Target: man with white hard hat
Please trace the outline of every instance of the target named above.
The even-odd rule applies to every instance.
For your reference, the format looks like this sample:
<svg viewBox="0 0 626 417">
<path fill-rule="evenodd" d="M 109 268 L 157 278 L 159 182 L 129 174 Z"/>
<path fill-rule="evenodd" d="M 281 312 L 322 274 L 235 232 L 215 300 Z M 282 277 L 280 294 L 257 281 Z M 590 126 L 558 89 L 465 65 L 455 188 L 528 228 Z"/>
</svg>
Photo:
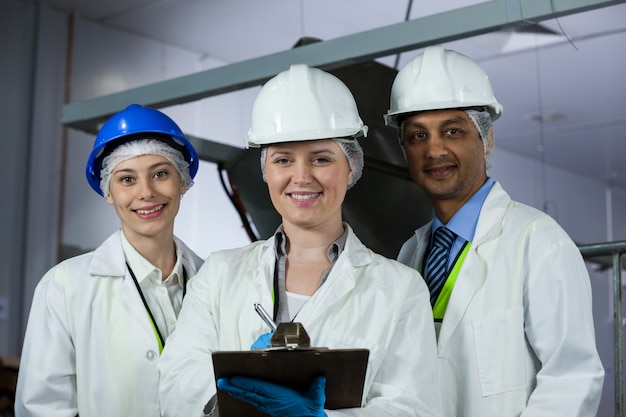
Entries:
<svg viewBox="0 0 626 417">
<path fill-rule="evenodd" d="M 502 113 L 502 107 L 495 98 L 489 79 L 481 67 L 466 56 L 439 46 L 429 47 L 399 71 L 392 87 L 389 110 L 385 116 L 387 124 L 396 127 L 413 181 L 428 194 L 434 210 L 432 221 L 419 229 L 401 248 L 398 260 L 420 271 L 429 287 L 438 342 L 438 375 L 445 416 L 511 417 L 516 416 L 594 416 L 598 408 L 605 373 L 596 349 L 589 275 L 578 248 L 562 228 L 547 214 L 512 200 L 499 183 L 488 176 L 494 145 L 493 123 Z"/>
</svg>

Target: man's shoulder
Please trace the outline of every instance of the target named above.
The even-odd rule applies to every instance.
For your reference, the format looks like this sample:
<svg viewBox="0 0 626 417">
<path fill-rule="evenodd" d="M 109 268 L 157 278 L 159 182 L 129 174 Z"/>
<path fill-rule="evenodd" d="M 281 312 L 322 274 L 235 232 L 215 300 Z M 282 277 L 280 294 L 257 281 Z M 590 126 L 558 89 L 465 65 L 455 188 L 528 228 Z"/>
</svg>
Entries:
<svg viewBox="0 0 626 417">
<path fill-rule="evenodd" d="M 522 202 L 512 199 L 508 193 L 503 188 L 500 183 L 496 182 L 489 194 L 481 210 L 481 216 L 485 213 L 489 213 L 489 217 L 493 217 L 493 212 L 501 211 L 503 217 L 502 221 L 512 221 L 524 223 L 539 221 L 539 222 L 556 223 L 549 215 L 538 209 Z"/>
<path fill-rule="evenodd" d="M 530 224 L 528 223 L 539 224 L 546 226 L 553 226 L 560 227 L 554 218 L 553 218 L 548 214 L 536 208 L 521 202 L 513 200 L 511 200 L 505 218 L 509 222 L 516 222 L 524 224 Z"/>
<path fill-rule="evenodd" d="M 506 206 L 501 218 L 494 222 L 492 226 L 497 228 L 501 228 L 501 235 L 509 239 L 520 239 L 526 241 L 567 241 L 571 240 L 569 236 L 562 226 L 552 217 L 548 214 L 536 208 L 521 202 L 510 199 Z M 489 213 L 485 213 L 485 219 L 494 218 Z"/>
</svg>

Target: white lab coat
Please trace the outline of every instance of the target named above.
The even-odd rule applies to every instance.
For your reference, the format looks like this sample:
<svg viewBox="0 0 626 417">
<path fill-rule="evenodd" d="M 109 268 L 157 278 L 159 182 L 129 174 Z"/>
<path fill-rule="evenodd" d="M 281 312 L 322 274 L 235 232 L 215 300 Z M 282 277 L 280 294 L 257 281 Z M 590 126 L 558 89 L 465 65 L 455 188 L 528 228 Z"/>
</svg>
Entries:
<svg viewBox="0 0 626 417">
<path fill-rule="evenodd" d="M 594 416 L 600 401 L 604 371 L 596 349 L 589 276 L 579 250 L 561 227 L 548 215 L 512 200 L 497 182 L 487 197 L 480 214 L 474 239 L 455 284 L 438 336 L 438 359 L 439 383 L 446 417 L 466 416 L 497 417 Z M 415 268 L 419 267 L 428 246 L 431 228 L 430 223 L 416 231 L 415 235 L 402 246 L 398 260 Z"/>
<path fill-rule="evenodd" d="M 22 353 L 15 404 L 16 417 L 36 416 L 65 417 L 80 415 L 86 417 L 110 416 L 160 417 L 158 397 L 158 371 L 156 365 L 159 354 L 157 339 L 139 294 L 127 270 L 119 230 L 93 252 L 66 260 L 51 269 L 42 279 L 35 290 Z M 175 237 L 176 244 L 182 253 L 182 263 L 188 275 L 193 276 L 203 261 Z"/>
<path fill-rule="evenodd" d="M 361 243 L 347 224 L 348 232 L 346 244 L 325 282 L 296 315 L 311 338 L 311 345 L 333 348 L 369 348 L 370 354 L 364 390 L 364 408 L 327 410 L 328 417 L 343 416 L 441 416 L 440 396 L 436 386 L 436 356 L 435 337 L 427 287 L 417 272 L 397 262 L 373 253 Z M 272 293 L 275 262 L 274 237 L 266 241 L 256 242 L 243 248 L 213 253 L 192 281 L 175 330 L 170 337 L 158 365 L 161 372 L 161 403 L 164 416 L 200 416 L 204 406 L 216 391 L 210 352 L 221 350 L 248 350 L 258 336 L 270 330 L 256 313 L 253 304 L 259 301 L 267 311 L 272 312 Z"/>
</svg>

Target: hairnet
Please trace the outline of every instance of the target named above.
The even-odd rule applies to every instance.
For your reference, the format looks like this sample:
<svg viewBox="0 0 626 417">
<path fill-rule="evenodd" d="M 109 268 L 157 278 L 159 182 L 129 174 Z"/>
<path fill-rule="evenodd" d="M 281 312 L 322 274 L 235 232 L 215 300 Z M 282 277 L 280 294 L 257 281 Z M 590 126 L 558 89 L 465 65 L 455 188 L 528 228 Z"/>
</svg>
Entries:
<svg viewBox="0 0 626 417">
<path fill-rule="evenodd" d="M 487 169 L 491 168 L 493 161 L 493 154 L 494 134 L 492 118 L 489 112 L 485 110 L 469 109 L 465 110 L 477 129 L 483 143 L 486 166 Z M 491 146 L 491 150 L 489 153 L 488 150 Z"/>
<path fill-rule="evenodd" d="M 356 139 L 336 138 L 335 140 L 342 149 L 348 160 L 353 176 L 352 182 L 348 185 L 348 189 L 354 186 L 359 179 L 361 178 L 364 165 L 364 155 L 363 150 L 359 143 Z"/>
<path fill-rule="evenodd" d="M 135 157 L 145 155 L 159 155 L 171 162 L 177 171 L 187 191 L 193 185 L 193 181 L 189 172 L 189 164 L 184 158 L 182 153 L 161 140 L 149 138 L 142 138 L 144 139 L 133 140 L 122 144 L 118 146 L 103 159 L 100 174 L 100 186 L 104 196 L 108 196 L 111 176 L 113 169 L 122 162 Z"/>
<path fill-rule="evenodd" d="M 356 139 L 348 138 L 332 138 L 340 147 L 347 158 L 353 177 L 352 182 L 348 185 L 348 189 L 352 188 L 361 177 L 364 165 L 364 154 L 362 148 Z M 267 182 L 265 167 L 267 156 L 267 145 L 261 149 L 260 160 L 263 181 Z"/>
</svg>

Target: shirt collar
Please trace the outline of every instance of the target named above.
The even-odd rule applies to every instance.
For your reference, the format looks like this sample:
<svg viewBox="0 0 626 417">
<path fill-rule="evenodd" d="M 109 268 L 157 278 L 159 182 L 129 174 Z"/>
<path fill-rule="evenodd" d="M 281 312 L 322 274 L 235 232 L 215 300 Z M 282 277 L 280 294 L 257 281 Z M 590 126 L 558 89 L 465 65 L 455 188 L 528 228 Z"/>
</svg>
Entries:
<svg viewBox="0 0 626 417">
<path fill-rule="evenodd" d="M 484 184 L 470 198 L 453 216 L 445 226 L 459 236 L 470 243 L 473 240 L 481 208 L 489 192 L 495 183 L 489 176 Z M 431 235 L 431 240 L 433 232 L 439 227 L 444 225 L 434 214 Z"/>
<path fill-rule="evenodd" d="M 122 230 L 120 234 L 123 250 L 128 264 L 133 271 L 138 281 L 141 282 L 147 278 L 154 280 L 156 282 L 160 282 L 162 279 L 162 272 L 142 256 L 132 245 L 127 239 Z M 183 281 L 179 278 L 183 276 L 182 255 L 180 249 L 176 245 L 176 263 L 171 274 L 167 279 L 171 279 L 183 288 Z"/>
<path fill-rule="evenodd" d="M 346 227 L 344 227 L 344 232 L 328 247 L 327 255 L 332 264 L 338 259 L 338 258 L 344 249 L 346 243 L 348 231 Z M 274 235 L 275 237 L 275 250 L 276 258 L 279 259 L 283 256 L 286 256 L 286 246 L 287 238 L 284 232 L 282 223 L 278 228 Z"/>
</svg>

